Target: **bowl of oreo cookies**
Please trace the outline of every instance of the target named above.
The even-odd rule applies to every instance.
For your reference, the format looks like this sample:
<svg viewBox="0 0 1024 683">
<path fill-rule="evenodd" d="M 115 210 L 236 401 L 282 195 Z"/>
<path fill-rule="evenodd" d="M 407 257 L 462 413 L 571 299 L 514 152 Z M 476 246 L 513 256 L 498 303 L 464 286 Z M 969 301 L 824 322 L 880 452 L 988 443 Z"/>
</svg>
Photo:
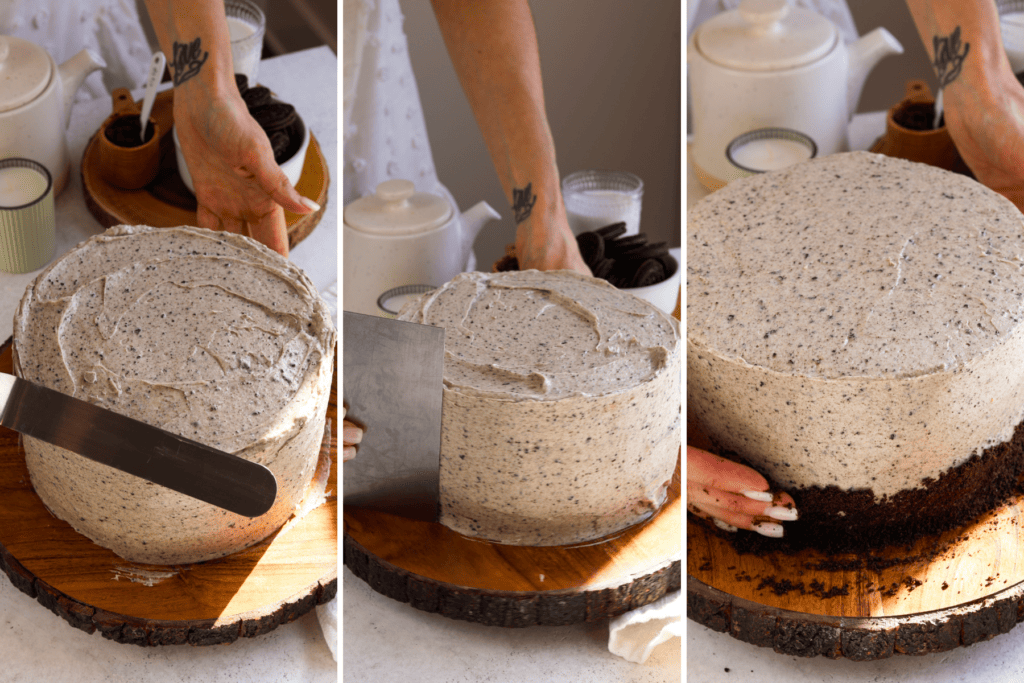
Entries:
<svg viewBox="0 0 1024 683">
<path fill-rule="evenodd" d="M 273 151 L 275 160 L 293 186 L 297 184 L 301 176 L 307 150 L 310 140 L 310 132 L 293 106 L 276 99 L 268 88 L 260 85 L 249 87 L 246 76 L 236 73 L 236 84 L 250 114 L 267 134 Z M 191 192 L 195 192 L 189 170 L 182 154 L 176 128 L 172 133 L 179 173 L 184 183 Z"/>
<path fill-rule="evenodd" d="M 626 223 L 618 222 L 590 232 L 579 233 L 576 237 L 581 255 L 595 277 L 604 279 L 617 288 L 627 291 L 651 303 L 669 314 L 674 312 L 680 289 L 680 271 L 678 261 L 670 252 L 666 242 L 651 243 L 645 234 L 626 235 Z M 505 256 L 494 264 L 494 271 L 519 270 L 513 247 L 509 245 Z"/>
</svg>

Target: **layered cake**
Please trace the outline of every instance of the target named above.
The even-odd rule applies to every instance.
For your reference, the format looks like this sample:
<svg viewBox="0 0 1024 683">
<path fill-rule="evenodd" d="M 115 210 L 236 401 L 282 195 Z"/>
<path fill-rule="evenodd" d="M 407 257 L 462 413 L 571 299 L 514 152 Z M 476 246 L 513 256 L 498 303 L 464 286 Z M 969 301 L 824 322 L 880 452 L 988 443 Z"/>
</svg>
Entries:
<svg viewBox="0 0 1024 683">
<path fill-rule="evenodd" d="M 86 536 L 130 561 L 155 564 L 184 564 L 221 557 L 255 544 L 282 526 L 300 502 L 316 469 L 332 378 L 335 334 L 328 310 L 306 275 L 291 263 L 248 237 L 188 227 L 157 229 L 140 226 L 117 226 L 79 245 L 43 271 L 27 289 L 14 318 L 14 371 L 21 377 L 263 465 L 275 474 L 279 491 L 273 508 L 259 518 L 242 517 L 31 438 L 22 439 L 32 483 L 48 510 Z"/>
<path fill-rule="evenodd" d="M 786 536 L 840 549 L 905 540 L 960 524 L 1002 501 L 1013 490 L 1022 462 L 1020 425 L 1024 400 L 1024 218 L 1008 200 L 968 178 L 928 166 L 866 153 L 838 154 L 732 183 L 698 203 L 689 215 L 687 266 L 687 399 L 689 413 L 722 451 L 748 463 L 795 498 L 802 520 L 786 524 Z"/>
<path fill-rule="evenodd" d="M 440 522 L 463 535 L 514 545 L 564 545 L 584 542 L 617 532 L 652 516 L 663 503 L 680 453 L 680 339 L 678 322 L 655 307 L 600 280 L 569 272 L 518 271 L 492 274 L 466 273 L 403 307 L 401 319 L 443 327 L 446 331 L 440 463 Z"/>
</svg>

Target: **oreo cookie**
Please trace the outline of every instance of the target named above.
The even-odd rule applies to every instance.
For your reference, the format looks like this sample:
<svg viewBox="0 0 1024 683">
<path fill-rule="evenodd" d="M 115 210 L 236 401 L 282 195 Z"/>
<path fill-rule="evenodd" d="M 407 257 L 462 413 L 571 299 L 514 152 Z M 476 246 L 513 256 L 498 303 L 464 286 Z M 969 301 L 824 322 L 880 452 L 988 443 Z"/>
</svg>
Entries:
<svg viewBox="0 0 1024 683">
<path fill-rule="evenodd" d="M 268 134 L 286 129 L 297 120 L 297 113 L 292 105 L 279 102 L 271 102 L 271 103 L 251 108 L 250 114 Z"/>
<path fill-rule="evenodd" d="M 666 279 L 666 273 L 664 267 L 661 262 L 655 259 L 649 259 L 642 262 L 634 274 L 628 286 L 632 288 L 650 286 L 659 283 Z"/>
<path fill-rule="evenodd" d="M 601 228 L 594 231 L 604 239 L 607 240 L 612 240 L 617 238 L 626 233 L 626 222 L 619 222 Z"/>
<path fill-rule="evenodd" d="M 610 255 L 618 256 L 628 251 L 632 248 L 640 247 L 646 245 L 647 241 L 646 235 L 639 234 L 620 238 L 612 241 L 606 241 L 606 252 Z"/>
<path fill-rule="evenodd" d="M 604 258 L 604 240 L 600 234 L 596 232 L 584 232 L 577 236 L 576 240 L 580 251 L 581 256 L 586 264 L 591 267 Z"/>
<path fill-rule="evenodd" d="M 271 92 L 268 88 L 261 86 L 255 86 L 248 89 L 242 93 L 242 97 L 245 102 L 247 107 L 250 111 L 254 108 L 268 104 L 274 100 Z"/>
<path fill-rule="evenodd" d="M 628 248 L 620 252 L 620 258 L 632 260 L 644 260 L 657 257 L 668 254 L 667 242 L 659 242 L 659 243 L 640 245 Z"/>
<path fill-rule="evenodd" d="M 602 279 L 607 279 L 616 265 L 614 260 L 609 259 L 602 259 L 601 261 L 591 266 L 593 276 Z"/>
<path fill-rule="evenodd" d="M 235 74 L 235 79 L 236 85 L 240 94 L 244 95 L 249 88 L 247 75 L 243 74 Z"/>
</svg>

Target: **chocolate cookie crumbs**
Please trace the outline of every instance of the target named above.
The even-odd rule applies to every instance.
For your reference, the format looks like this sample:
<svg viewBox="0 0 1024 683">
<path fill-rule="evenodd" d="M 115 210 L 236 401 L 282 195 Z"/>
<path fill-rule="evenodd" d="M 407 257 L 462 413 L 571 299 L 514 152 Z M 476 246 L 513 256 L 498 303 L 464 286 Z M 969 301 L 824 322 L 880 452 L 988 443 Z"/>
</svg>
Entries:
<svg viewBox="0 0 1024 683">
<path fill-rule="evenodd" d="M 130 114 L 121 116 L 115 119 L 106 127 L 105 136 L 111 143 L 120 147 L 131 148 L 137 147 L 142 145 L 140 118 L 139 114 Z M 146 137 L 147 142 L 152 138 L 154 131 L 152 121 L 147 122 Z"/>
</svg>

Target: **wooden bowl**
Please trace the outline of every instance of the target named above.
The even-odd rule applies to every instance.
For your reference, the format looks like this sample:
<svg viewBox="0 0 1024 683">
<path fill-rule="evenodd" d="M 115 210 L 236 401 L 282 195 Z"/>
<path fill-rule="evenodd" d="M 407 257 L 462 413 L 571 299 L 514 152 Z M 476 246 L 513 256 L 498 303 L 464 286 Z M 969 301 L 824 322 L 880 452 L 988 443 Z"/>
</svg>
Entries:
<svg viewBox="0 0 1024 683">
<path fill-rule="evenodd" d="M 126 88 L 118 88 L 112 93 L 113 113 L 102 123 L 97 140 L 100 173 L 104 180 L 110 184 L 123 189 L 136 190 L 146 186 L 156 177 L 160 164 L 160 126 L 153 117 L 148 118 L 154 133 L 143 144 L 133 147 L 123 147 L 112 142 L 106 134 L 111 125 L 118 120 L 130 117 L 139 118 L 141 111 Z"/>
</svg>

